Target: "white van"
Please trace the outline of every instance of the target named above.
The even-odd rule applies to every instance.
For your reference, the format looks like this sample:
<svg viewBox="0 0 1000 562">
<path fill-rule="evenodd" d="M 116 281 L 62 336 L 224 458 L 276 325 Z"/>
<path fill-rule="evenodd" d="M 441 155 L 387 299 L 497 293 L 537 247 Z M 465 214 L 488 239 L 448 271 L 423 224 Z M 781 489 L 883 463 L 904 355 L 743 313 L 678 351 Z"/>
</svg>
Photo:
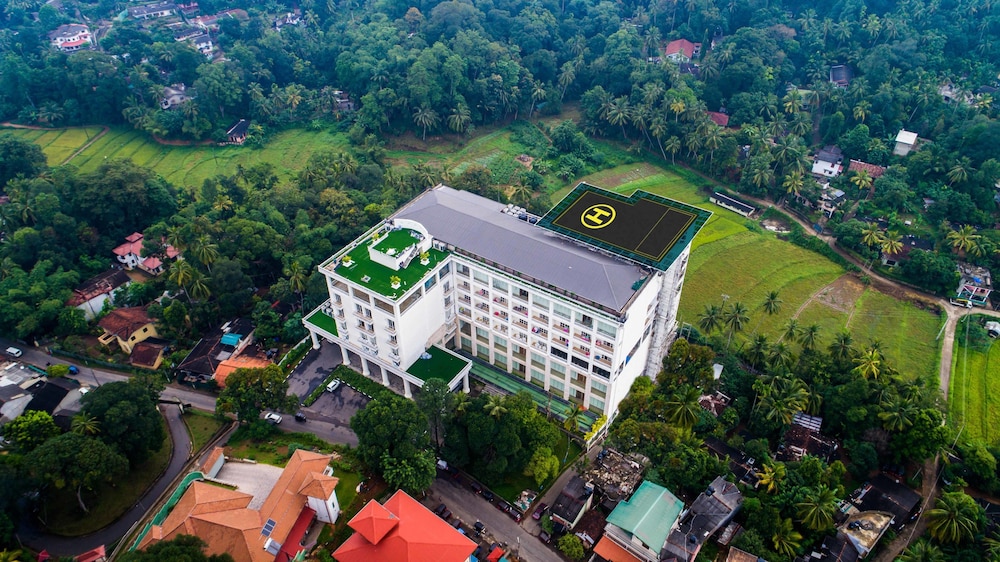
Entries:
<svg viewBox="0 0 1000 562">
<path fill-rule="evenodd" d="M 7 355 L 13 358 L 18 358 L 22 356 L 23 352 L 19 349 L 15 347 L 9 347 L 5 349 Z"/>
</svg>

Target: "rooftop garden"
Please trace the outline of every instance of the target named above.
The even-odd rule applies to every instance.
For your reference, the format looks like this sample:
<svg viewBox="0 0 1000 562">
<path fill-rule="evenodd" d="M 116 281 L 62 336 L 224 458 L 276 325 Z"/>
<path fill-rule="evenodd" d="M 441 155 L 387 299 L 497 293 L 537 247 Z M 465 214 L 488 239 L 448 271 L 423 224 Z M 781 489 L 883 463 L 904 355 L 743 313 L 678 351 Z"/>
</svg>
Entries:
<svg viewBox="0 0 1000 562">
<path fill-rule="evenodd" d="M 433 346 L 425 352 L 431 356 L 426 359 L 418 359 L 407 369 L 407 373 L 425 382 L 431 379 L 440 379 L 449 383 L 469 362 L 438 347 Z"/>
<path fill-rule="evenodd" d="M 407 266 L 397 271 L 373 261 L 367 252 L 371 242 L 367 241 L 345 255 L 335 270 L 341 276 L 392 300 L 398 299 L 419 283 L 447 257 L 447 252 L 431 249 L 421 256 L 414 256 Z M 375 250 L 387 255 L 394 256 L 398 255 L 416 242 L 407 228 L 390 232 L 375 242 Z"/>
<path fill-rule="evenodd" d="M 330 316 L 324 312 L 317 310 L 305 319 L 305 321 L 326 331 L 335 336 L 339 336 L 335 320 Z"/>
</svg>

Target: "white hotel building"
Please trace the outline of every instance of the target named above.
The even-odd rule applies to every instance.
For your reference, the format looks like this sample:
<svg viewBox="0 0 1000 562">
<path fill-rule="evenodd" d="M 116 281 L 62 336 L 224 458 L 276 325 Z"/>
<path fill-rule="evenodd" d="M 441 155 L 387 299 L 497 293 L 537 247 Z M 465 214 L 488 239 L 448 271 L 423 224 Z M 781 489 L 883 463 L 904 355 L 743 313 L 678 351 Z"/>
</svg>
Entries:
<svg viewBox="0 0 1000 562">
<path fill-rule="evenodd" d="M 582 184 L 539 222 L 509 213 L 509 207 L 477 195 L 441 185 L 428 190 L 318 266 L 327 279 L 330 299 L 304 318 L 316 349 L 323 339 L 338 346 L 347 363 L 350 352 L 359 358 L 364 374 L 402 389 L 407 398 L 431 376 L 445 379 L 453 389 L 469 390 L 469 375 L 509 392 L 528 390 L 539 404 L 561 415 L 573 402 L 591 412 L 587 426 L 602 413 L 612 419 L 637 376 L 655 376 L 675 332 L 677 311 L 692 239 L 711 213 L 641 192 L 631 197 L 669 209 L 639 234 L 649 238 L 669 213 L 691 219 L 676 228 L 658 262 L 601 241 L 567 231 L 552 223 L 557 212 L 571 212 L 581 196 L 613 197 L 625 207 L 631 199 Z"/>
</svg>

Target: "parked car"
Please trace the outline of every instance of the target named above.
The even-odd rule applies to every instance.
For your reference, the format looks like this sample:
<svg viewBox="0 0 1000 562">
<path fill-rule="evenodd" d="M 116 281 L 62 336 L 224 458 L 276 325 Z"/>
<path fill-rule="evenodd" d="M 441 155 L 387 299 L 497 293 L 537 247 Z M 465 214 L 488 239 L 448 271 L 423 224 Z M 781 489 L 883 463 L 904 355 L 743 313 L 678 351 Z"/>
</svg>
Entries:
<svg viewBox="0 0 1000 562">
<path fill-rule="evenodd" d="M 543 531 L 539 534 L 539 539 L 544 543 L 548 544 L 551 540 L 551 536 L 547 532 Z"/>
<path fill-rule="evenodd" d="M 23 354 L 22 350 L 12 346 L 5 349 L 7 355 L 13 358 L 20 358 Z"/>
<path fill-rule="evenodd" d="M 333 392 L 337 390 L 341 385 L 341 379 L 335 379 L 329 383 L 326 387 L 326 392 Z"/>
<path fill-rule="evenodd" d="M 452 512 L 446 508 L 440 515 L 441 518 L 447 522 L 450 517 L 452 516 Z"/>
<path fill-rule="evenodd" d="M 506 501 L 500 500 L 495 505 L 496 509 L 506 513 L 507 512 L 511 509 L 511 507 Z"/>
<path fill-rule="evenodd" d="M 487 501 L 492 503 L 494 501 L 495 497 L 495 496 L 491 491 L 487 490 L 482 490 L 482 495 Z"/>
<path fill-rule="evenodd" d="M 477 482 L 475 481 L 470 481 L 470 487 L 473 492 L 478 494 L 482 494 L 483 493 L 483 489 L 481 485 Z"/>
<path fill-rule="evenodd" d="M 300 411 L 301 412 L 297 412 L 294 416 L 294 419 L 298 422 L 304 422 L 308 421 L 304 413 Z"/>
<path fill-rule="evenodd" d="M 264 420 L 274 425 L 280 424 L 282 420 L 282 416 L 276 413 L 269 412 L 264 415 Z"/>
<path fill-rule="evenodd" d="M 540 520 L 542 516 L 546 513 L 548 507 L 546 503 L 541 503 L 532 514 L 532 518 L 535 520 Z"/>
<path fill-rule="evenodd" d="M 519 523 L 523 517 L 522 513 L 512 506 L 511 506 L 507 513 L 514 521 Z"/>
<path fill-rule="evenodd" d="M 433 510 L 434 514 L 440 516 L 446 509 L 446 505 L 443 503 L 441 503 Z"/>
</svg>

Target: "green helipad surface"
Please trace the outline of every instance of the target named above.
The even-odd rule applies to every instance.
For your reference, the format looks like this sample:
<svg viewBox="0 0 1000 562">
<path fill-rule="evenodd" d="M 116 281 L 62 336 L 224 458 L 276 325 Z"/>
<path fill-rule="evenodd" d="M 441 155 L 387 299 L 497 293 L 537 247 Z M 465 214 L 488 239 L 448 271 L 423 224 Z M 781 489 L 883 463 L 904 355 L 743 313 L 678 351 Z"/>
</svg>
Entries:
<svg viewBox="0 0 1000 562">
<path fill-rule="evenodd" d="M 569 237 L 603 249 L 629 259 L 664 271 L 689 244 L 711 215 L 710 212 L 640 190 L 627 196 L 581 183 L 539 221 L 540 226 Z"/>
</svg>

